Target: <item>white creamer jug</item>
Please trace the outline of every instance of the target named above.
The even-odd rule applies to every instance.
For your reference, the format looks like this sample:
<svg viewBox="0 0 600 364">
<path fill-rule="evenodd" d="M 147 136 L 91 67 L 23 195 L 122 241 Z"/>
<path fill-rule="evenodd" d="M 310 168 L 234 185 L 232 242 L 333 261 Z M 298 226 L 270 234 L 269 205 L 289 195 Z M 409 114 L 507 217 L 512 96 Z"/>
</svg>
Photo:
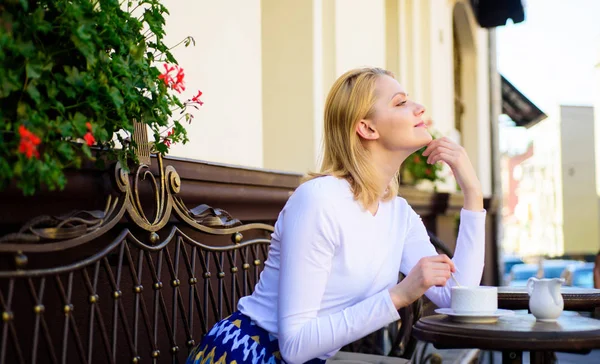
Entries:
<svg viewBox="0 0 600 364">
<path fill-rule="evenodd" d="M 564 303 L 562 295 L 560 291 L 561 287 L 565 280 L 561 278 L 545 279 L 539 279 L 531 277 L 527 283 L 527 290 L 530 297 L 529 302 L 529 309 L 538 321 L 549 322 L 556 321 L 563 311 L 564 307 Z"/>
</svg>

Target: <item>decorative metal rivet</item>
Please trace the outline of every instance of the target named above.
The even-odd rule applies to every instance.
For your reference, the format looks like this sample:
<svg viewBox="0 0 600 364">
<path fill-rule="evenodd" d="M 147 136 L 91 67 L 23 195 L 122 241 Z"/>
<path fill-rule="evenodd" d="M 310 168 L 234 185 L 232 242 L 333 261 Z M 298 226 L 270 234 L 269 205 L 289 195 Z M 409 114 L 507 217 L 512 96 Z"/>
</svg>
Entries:
<svg viewBox="0 0 600 364">
<path fill-rule="evenodd" d="M 19 251 L 15 257 L 15 263 L 18 268 L 22 268 L 26 266 L 28 262 L 28 258 L 26 255 Z"/>
<path fill-rule="evenodd" d="M 242 267 L 244 267 L 242 268 L 246 270 L 249 269 L 250 265 L 251 264 L 245 263 L 244 263 Z"/>
<path fill-rule="evenodd" d="M 244 236 L 240 233 L 238 232 L 234 234 L 233 233 L 232 240 L 233 242 L 237 244 L 238 244 L 242 241 L 243 237 Z"/>
<path fill-rule="evenodd" d="M 219 272 L 218 274 L 218 278 L 224 278 L 225 276 L 225 272 Z"/>
<path fill-rule="evenodd" d="M 4 311 L 2 314 L 2 318 L 4 322 L 6 322 L 11 321 L 14 317 L 13 313 L 9 311 Z"/>
<path fill-rule="evenodd" d="M 92 294 L 94 295 L 90 295 L 89 300 L 90 303 L 93 304 L 97 303 L 99 300 L 99 296 L 96 294 Z"/>
<path fill-rule="evenodd" d="M 160 237 L 159 236 L 156 232 L 152 232 L 149 238 L 151 243 L 154 244 L 158 243 L 160 241 Z"/>
<path fill-rule="evenodd" d="M 188 340 L 186 344 L 187 346 L 191 348 L 191 347 L 195 346 L 195 342 L 192 338 L 191 340 Z"/>
<path fill-rule="evenodd" d="M 36 314 L 40 314 L 44 312 L 45 310 L 45 309 L 44 305 L 40 304 L 39 304 L 35 306 L 34 307 L 34 311 Z"/>
<path fill-rule="evenodd" d="M 180 284 L 180 280 L 178 279 L 176 279 L 172 281 L 171 284 L 174 287 L 178 287 Z"/>
<path fill-rule="evenodd" d="M 164 284 L 160 281 L 158 281 L 153 284 L 154 289 L 157 290 L 162 289 L 163 285 Z"/>
<path fill-rule="evenodd" d="M 173 183 L 176 188 L 179 188 L 181 185 L 181 181 L 179 176 L 177 176 L 173 178 Z"/>
<path fill-rule="evenodd" d="M 196 279 L 198 278 L 193 277 L 189 279 L 189 284 L 192 285 L 196 284 L 198 280 Z"/>
<path fill-rule="evenodd" d="M 231 270 L 232 273 L 234 273 L 238 272 L 238 268 L 236 267 L 232 267 Z"/>
<path fill-rule="evenodd" d="M 203 275 L 204 278 L 210 278 L 211 276 L 211 272 L 205 272 Z"/>
<path fill-rule="evenodd" d="M 117 290 L 113 292 L 113 295 L 114 299 L 118 299 L 122 296 L 122 292 L 119 290 Z"/>
<path fill-rule="evenodd" d="M 69 304 L 65 305 L 63 309 L 65 314 L 68 314 L 74 310 L 74 306 L 72 304 Z"/>
<path fill-rule="evenodd" d="M 138 285 L 134 287 L 134 292 L 137 293 L 141 293 L 143 291 L 143 287 L 142 285 Z"/>
<path fill-rule="evenodd" d="M 152 357 L 154 358 L 158 358 L 160 355 L 160 351 L 158 350 L 154 350 L 152 353 Z"/>
<path fill-rule="evenodd" d="M 138 356 L 137 356 L 132 359 L 132 363 L 137 364 L 140 362 L 141 358 Z"/>
<path fill-rule="evenodd" d="M 179 351 L 179 347 L 177 346 L 175 346 L 171 348 L 171 352 L 174 354 L 178 352 Z"/>
<path fill-rule="evenodd" d="M 262 262 L 258 259 L 255 259 L 257 260 L 253 260 L 255 261 L 253 262 L 255 266 L 259 266 L 261 263 Z"/>
</svg>

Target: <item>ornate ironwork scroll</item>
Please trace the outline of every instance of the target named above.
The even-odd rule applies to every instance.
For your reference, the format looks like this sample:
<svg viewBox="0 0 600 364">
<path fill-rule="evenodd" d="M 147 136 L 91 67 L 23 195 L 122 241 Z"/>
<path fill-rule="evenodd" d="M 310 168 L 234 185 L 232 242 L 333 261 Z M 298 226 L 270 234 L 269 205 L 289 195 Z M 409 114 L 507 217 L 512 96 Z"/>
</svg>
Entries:
<svg viewBox="0 0 600 364">
<path fill-rule="evenodd" d="M 182 181 L 172 166 L 163 167 L 163 159 L 158 156 L 158 175 L 154 175 L 145 164 L 128 174 L 117 162 L 112 171 L 116 192 L 108 197 L 102 211 L 76 211 L 60 216 L 42 216 L 32 219 L 15 232 L 0 237 L 0 363 L 56 363 L 63 362 L 100 363 L 185 361 L 188 351 L 217 320 L 233 312 L 240 297 L 252 293 L 267 255 L 273 226 L 257 223 L 244 225 L 225 211 L 205 205 L 189 209 L 178 195 Z M 150 204 L 144 204 L 147 193 L 141 190 L 148 185 L 152 191 Z"/>
</svg>

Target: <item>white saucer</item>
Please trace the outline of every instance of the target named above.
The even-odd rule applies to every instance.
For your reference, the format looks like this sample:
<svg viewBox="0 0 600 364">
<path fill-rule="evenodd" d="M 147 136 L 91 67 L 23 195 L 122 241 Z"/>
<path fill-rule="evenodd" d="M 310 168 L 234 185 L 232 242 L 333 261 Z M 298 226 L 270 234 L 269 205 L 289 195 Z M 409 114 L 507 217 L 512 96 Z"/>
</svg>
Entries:
<svg viewBox="0 0 600 364">
<path fill-rule="evenodd" d="M 515 314 L 512 310 L 499 309 L 493 312 L 480 312 L 458 313 L 454 312 L 451 308 L 440 308 L 435 310 L 436 313 L 441 314 L 447 315 L 454 321 L 464 323 L 493 323 L 497 322 L 500 317 L 511 316 Z"/>
</svg>

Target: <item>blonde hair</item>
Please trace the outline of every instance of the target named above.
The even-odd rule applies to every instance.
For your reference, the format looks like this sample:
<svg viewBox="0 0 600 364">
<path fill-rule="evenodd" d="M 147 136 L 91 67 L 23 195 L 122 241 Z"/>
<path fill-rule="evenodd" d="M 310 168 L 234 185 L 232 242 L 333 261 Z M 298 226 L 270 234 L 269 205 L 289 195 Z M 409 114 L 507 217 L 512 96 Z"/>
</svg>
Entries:
<svg viewBox="0 0 600 364">
<path fill-rule="evenodd" d="M 384 201 L 390 200 L 398 194 L 398 176 L 391 180 L 382 198 L 377 171 L 370 162 L 370 152 L 365 148 L 356 132 L 357 123 L 362 119 L 369 119 L 373 114 L 376 100 L 375 87 L 377 79 L 382 76 L 394 77 L 393 73 L 380 68 L 361 68 L 348 71 L 338 78 L 333 85 L 328 95 L 325 106 L 324 118 L 323 158 L 319 173 L 310 173 L 307 179 L 311 179 L 323 176 L 333 176 L 347 179 L 350 184 L 355 199 L 367 208 L 380 199 Z"/>
</svg>

